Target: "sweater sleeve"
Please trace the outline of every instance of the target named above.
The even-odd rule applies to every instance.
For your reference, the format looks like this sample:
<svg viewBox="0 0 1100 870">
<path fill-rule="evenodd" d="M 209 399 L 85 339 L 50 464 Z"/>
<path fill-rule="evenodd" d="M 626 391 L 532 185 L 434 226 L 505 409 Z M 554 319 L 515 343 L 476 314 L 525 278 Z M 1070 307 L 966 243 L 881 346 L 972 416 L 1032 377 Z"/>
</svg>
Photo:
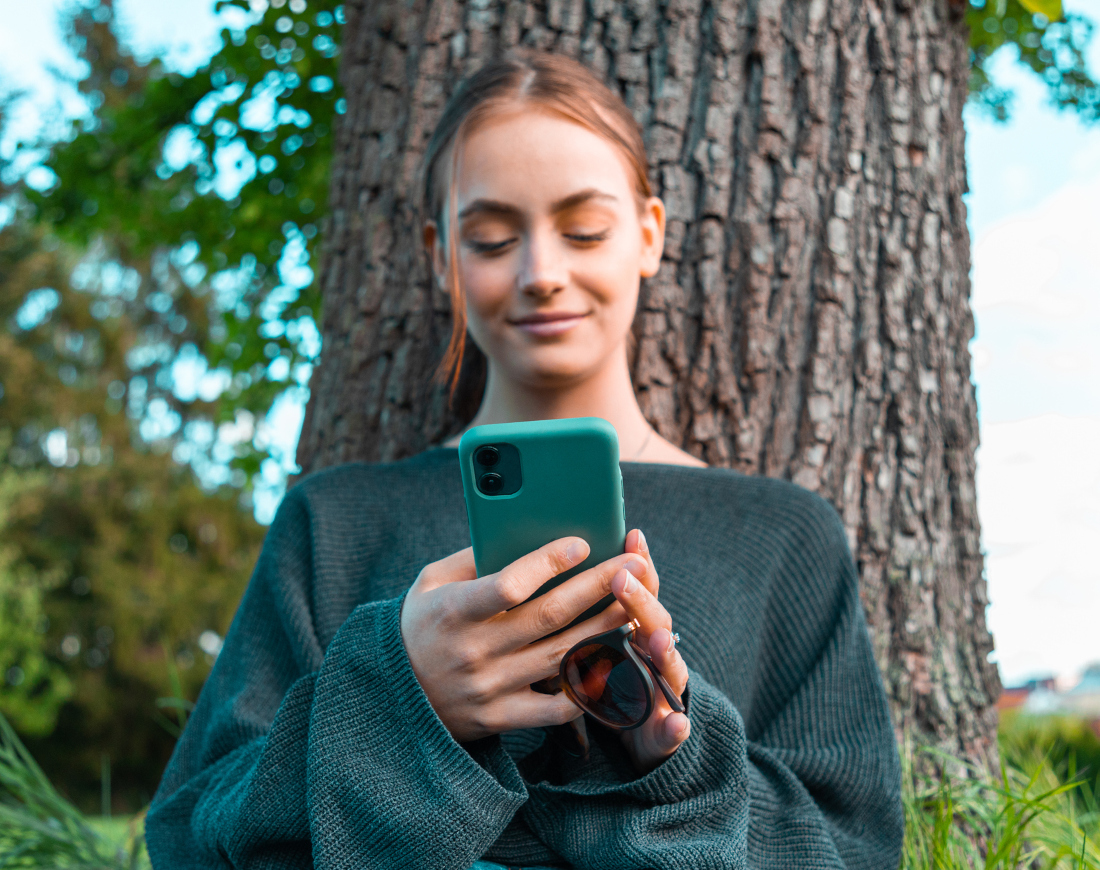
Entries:
<svg viewBox="0 0 1100 870">
<path fill-rule="evenodd" d="M 460 746 L 435 713 L 411 669 L 400 634 L 400 598 L 359 605 L 324 650 L 318 640 L 310 607 L 313 578 L 309 506 L 293 488 L 281 505 L 224 646 L 174 752 L 145 821 L 150 860 L 156 868 L 373 868 L 410 867 L 464 870 L 493 844 L 527 796 L 521 777 L 497 737 Z"/>
<path fill-rule="evenodd" d="M 616 734 L 590 724 L 593 759 L 561 774 L 563 758 L 537 770 L 524 768 L 530 796 L 520 815 L 535 835 L 574 866 L 604 870 L 663 868 L 670 870 L 730 870 L 734 868 L 854 868 L 897 870 L 903 833 L 898 756 L 886 700 L 858 596 L 855 570 L 839 521 L 827 519 L 816 531 L 826 531 L 828 547 L 796 547 L 797 583 L 803 601 L 770 617 L 764 632 L 766 647 L 755 663 L 755 679 L 769 696 L 763 718 L 754 712 L 750 729 L 728 696 L 688 665 L 690 738 L 671 756 L 644 777 L 634 774 Z"/>
</svg>

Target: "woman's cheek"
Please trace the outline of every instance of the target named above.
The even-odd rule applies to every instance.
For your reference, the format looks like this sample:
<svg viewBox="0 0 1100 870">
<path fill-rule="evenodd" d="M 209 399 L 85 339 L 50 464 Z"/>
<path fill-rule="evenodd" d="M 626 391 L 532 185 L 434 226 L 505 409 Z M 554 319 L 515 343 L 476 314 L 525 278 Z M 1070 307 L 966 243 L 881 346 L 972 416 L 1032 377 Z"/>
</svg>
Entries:
<svg viewBox="0 0 1100 870">
<path fill-rule="evenodd" d="M 516 337 L 510 334 L 511 326 L 506 322 L 510 312 L 511 287 L 497 269 L 489 269 L 472 270 L 468 276 L 462 275 L 463 285 L 466 290 L 467 312 L 467 328 L 471 337 L 484 354 L 490 357 L 498 357 L 502 354 L 507 355 Z"/>
<path fill-rule="evenodd" d="M 626 252 L 616 252 L 619 256 L 607 259 L 601 268 L 592 272 L 592 286 L 600 288 L 600 295 L 605 306 L 616 312 L 614 319 L 632 321 L 637 300 L 640 280 L 637 265 L 637 256 L 632 261 Z"/>
<path fill-rule="evenodd" d="M 460 272 L 460 279 L 470 306 L 476 308 L 480 316 L 485 319 L 491 319 L 495 311 L 505 305 L 515 276 L 505 263 L 500 262 L 503 258 L 478 264 L 468 264 Z"/>
</svg>

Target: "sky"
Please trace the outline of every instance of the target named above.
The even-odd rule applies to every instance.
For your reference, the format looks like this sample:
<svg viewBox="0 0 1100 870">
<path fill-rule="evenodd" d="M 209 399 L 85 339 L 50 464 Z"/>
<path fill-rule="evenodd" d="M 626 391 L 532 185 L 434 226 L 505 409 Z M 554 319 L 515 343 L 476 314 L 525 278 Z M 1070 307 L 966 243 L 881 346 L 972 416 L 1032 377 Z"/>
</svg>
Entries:
<svg viewBox="0 0 1100 870">
<path fill-rule="evenodd" d="M 1042 84 L 1006 56 L 999 58 L 995 78 L 1017 92 L 1010 124 L 997 124 L 969 107 L 965 115 L 969 180 L 968 213 L 972 242 L 972 301 L 977 331 L 971 347 L 980 418 L 977 489 L 990 602 L 988 616 L 1002 678 L 1009 686 L 1031 676 L 1055 674 L 1068 684 L 1087 662 L 1100 660 L 1100 125 L 1091 127 L 1048 106 Z M 1100 0 L 1065 4 L 1100 24 Z M 1100 72 L 1100 32 L 1096 33 L 1088 60 L 1094 76 Z"/>
<path fill-rule="evenodd" d="M 1091 128 L 1047 105 L 1043 84 L 1002 52 L 994 69 L 995 81 L 1016 91 L 1010 122 L 1002 125 L 970 106 L 965 114 L 970 192 L 967 199 L 973 258 L 972 301 L 977 330 L 971 348 L 980 419 L 977 489 L 990 602 L 988 618 L 996 643 L 995 659 L 1007 686 L 1034 676 L 1054 674 L 1070 685 L 1087 663 L 1100 660 L 1100 125 Z M 28 89 L 8 129 L 22 137 L 82 111 L 70 89 L 56 85 L 46 71 L 51 66 L 72 76 L 80 68 L 59 37 L 57 10 L 74 0 L 0 0 L 0 80 Z M 141 56 L 163 55 L 171 66 L 187 73 L 201 65 L 218 46 L 212 0 L 114 0 L 128 43 Z M 257 517 L 269 521 L 281 494 L 301 426 L 302 402 L 288 394 L 256 428 L 256 436 L 272 445 L 276 455 L 257 494 Z M 1100 22 L 1100 0 L 1066 0 L 1066 7 Z M 1100 32 L 1089 53 L 1092 74 L 1100 74 Z M 11 135 L 0 148 L 11 148 Z"/>
</svg>

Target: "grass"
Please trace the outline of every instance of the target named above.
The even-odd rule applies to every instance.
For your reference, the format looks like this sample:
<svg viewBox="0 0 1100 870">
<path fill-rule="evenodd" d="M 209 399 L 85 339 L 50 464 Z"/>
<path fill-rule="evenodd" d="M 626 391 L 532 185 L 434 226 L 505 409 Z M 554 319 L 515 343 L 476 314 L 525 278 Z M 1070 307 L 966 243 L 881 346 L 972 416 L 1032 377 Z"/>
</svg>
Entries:
<svg viewBox="0 0 1100 870">
<path fill-rule="evenodd" d="M 1048 751 L 1028 740 L 1013 742 L 1003 729 L 1001 743 L 1005 766 L 1000 779 L 991 778 L 980 770 L 943 753 L 906 743 L 902 748 L 903 788 L 906 833 L 900 870 L 1100 870 L 1100 809 L 1096 787 L 1088 781 L 1090 773 L 1100 784 L 1100 771 L 1077 770 L 1072 751 L 1052 767 Z M 131 818 L 84 815 L 55 790 L 4 718 L 0 714 L 0 869 L 149 870 L 142 832 L 143 813 Z M 109 807 L 109 794 L 105 785 L 104 808 Z"/>
<path fill-rule="evenodd" d="M 74 870 L 136 870 L 148 867 L 141 830 L 141 816 L 119 822 L 113 819 L 94 821 L 86 816 L 57 792 L 20 741 L 6 719 L 0 714 L 0 868 L 70 868 Z"/>
<path fill-rule="evenodd" d="M 1072 758 L 1065 776 L 1056 772 L 1045 752 L 1033 750 L 1022 756 L 1005 751 L 1005 732 L 1001 734 L 1003 770 L 999 780 L 951 756 L 928 749 L 915 750 L 910 743 L 903 747 L 903 799 L 906 823 L 902 870 L 959 870 L 977 868 L 988 870 L 1056 870 L 1100 870 L 1100 817 L 1096 793 L 1086 777 L 1074 769 Z M 935 776 L 917 772 L 917 762 L 922 755 L 937 768 Z"/>
</svg>

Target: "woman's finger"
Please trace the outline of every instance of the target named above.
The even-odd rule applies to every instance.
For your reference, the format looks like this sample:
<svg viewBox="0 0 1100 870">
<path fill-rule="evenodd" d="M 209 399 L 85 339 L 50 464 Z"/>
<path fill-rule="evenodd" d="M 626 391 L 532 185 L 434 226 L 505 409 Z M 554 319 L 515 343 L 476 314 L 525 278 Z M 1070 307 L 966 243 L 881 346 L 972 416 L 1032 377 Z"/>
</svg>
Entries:
<svg viewBox="0 0 1100 870">
<path fill-rule="evenodd" d="M 652 633 L 659 628 L 665 628 L 671 631 L 671 618 L 668 612 L 653 594 L 629 571 L 622 569 L 616 573 L 612 581 L 612 592 L 625 609 L 629 618 L 638 620 L 640 626 L 637 632 L 642 641 L 641 645 L 645 648 Z"/>
<path fill-rule="evenodd" d="M 687 666 L 672 640 L 672 633 L 666 628 L 662 627 L 653 632 L 649 639 L 648 649 L 651 659 L 677 697 L 681 696 L 687 684 L 688 678 Z M 663 695 L 659 697 L 663 700 Z"/>
<path fill-rule="evenodd" d="M 669 754 L 680 746 L 690 736 L 690 721 L 684 713 L 670 712 L 662 721 L 659 735 L 659 739 L 665 749 L 665 754 Z"/>
<path fill-rule="evenodd" d="M 507 658 L 508 676 L 505 686 L 516 689 L 559 673 L 562 658 L 575 645 L 587 638 L 610 631 L 625 624 L 629 619 L 619 602 L 614 602 L 601 612 L 564 632 L 521 647 Z"/>
<path fill-rule="evenodd" d="M 610 593 L 612 579 L 619 569 L 632 566 L 639 575 L 646 571 L 646 563 L 636 554 L 621 554 L 582 572 L 535 599 L 526 602 L 505 615 L 495 622 L 491 641 L 496 649 L 510 651 L 523 644 L 535 642 L 564 628 Z"/>
<path fill-rule="evenodd" d="M 627 536 L 625 551 L 642 556 L 647 562 L 648 569 L 645 575 L 638 578 L 655 597 L 659 594 L 659 577 L 644 535 L 640 529 L 633 529 Z"/>
<path fill-rule="evenodd" d="M 488 733 L 500 733 L 501 731 L 543 727 L 563 724 L 577 718 L 582 715 L 582 711 L 563 693 L 548 695 L 535 692 L 526 687 L 518 691 L 503 696 L 486 711 L 486 723 Z"/>
<path fill-rule="evenodd" d="M 657 711 L 640 729 L 622 732 L 622 741 L 636 769 L 643 774 L 647 773 L 676 751 L 690 735 L 690 722 L 685 714 L 673 712 L 663 713 Z"/>
<path fill-rule="evenodd" d="M 472 622 L 485 620 L 524 602 L 547 581 L 580 563 L 589 555 L 590 547 L 582 538 L 571 536 L 553 541 L 519 558 L 495 574 L 486 575 L 464 589 L 461 610 Z"/>
</svg>

